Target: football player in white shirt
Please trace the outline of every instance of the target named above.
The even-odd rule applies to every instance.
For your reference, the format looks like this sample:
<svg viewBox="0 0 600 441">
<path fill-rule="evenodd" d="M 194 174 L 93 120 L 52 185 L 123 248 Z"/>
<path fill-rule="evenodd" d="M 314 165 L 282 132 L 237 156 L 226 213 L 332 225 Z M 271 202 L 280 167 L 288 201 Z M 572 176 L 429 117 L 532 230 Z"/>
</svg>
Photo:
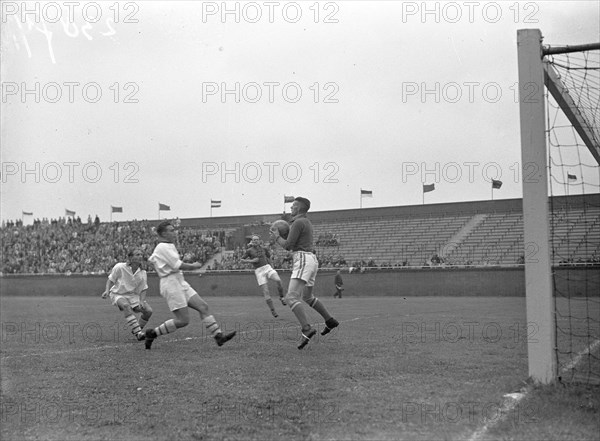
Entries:
<svg viewBox="0 0 600 441">
<path fill-rule="evenodd" d="M 141 250 L 136 248 L 129 251 L 128 256 L 128 262 L 117 263 L 113 268 L 108 278 L 105 290 L 102 294 L 102 298 L 110 297 L 112 304 L 116 306 L 124 313 L 125 319 L 133 334 L 139 340 L 144 340 L 145 336 L 142 330 L 152 315 L 152 310 L 146 301 L 146 292 L 148 288 L 147 281 L 147 273 L 142 267 L 143 254 Z M 135 313 L 142 313 L 138 322 Z"/>
<path fill-rule="evenodd" d="M 183 263 L 174 243 L 178 237 L 174 226 L 167 220 L 158 225 L 156 231 L 159 236 L 160 242 L 155 248 L 149 260 L 153 265 L 160 279 L 160 295 L 166 299 L 169 308 L 176 317 L 166 321 L 154 329 L 147 329 L 145 335 L 145 343 L 146 349 L 150 349 L 154 339 L 161 335 L 173 332 L 177 329 L 188 325 L 190 320 L 188 307 L 198 311 L 202 321 L 217 343 L 220 346 L 235 336 L 235 331 L 225 334 L 221 330 L 214 317 L 210 314 L 208 305 L 184 279 L 182 270 L 196 270 L 201 268 L 202 264 L 198 262 L 192 263 Z"/>
</svg>

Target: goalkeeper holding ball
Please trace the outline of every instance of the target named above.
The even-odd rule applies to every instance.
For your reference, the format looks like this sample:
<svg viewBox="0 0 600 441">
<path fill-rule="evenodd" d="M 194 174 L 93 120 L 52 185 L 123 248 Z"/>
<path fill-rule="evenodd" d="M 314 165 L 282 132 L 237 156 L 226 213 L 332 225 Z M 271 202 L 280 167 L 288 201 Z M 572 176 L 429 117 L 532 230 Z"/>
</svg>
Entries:
<svg viewBox="0 0 600 441">
<path fill-rule="evenodd" d="M 296 197 L 291 207 L 292 222 L 287 238 L 281 237 L 279 230 L 276 226 L 272 226 L 270 230 L 276 241 L 280 246 L 293 252 L 293 268 L 287 294 L 284 298 L 301 325 L 302 339 L 297 349 L 303 349 L 309 342 L 312 337 L 316 334 L 316 330 L 309 325 L 300 297 L 321 315 L 325 321 L 325 327 L 320 335 L 326 335 L 339 325 L 338 321 L 330 315 L 325 306 L 319 299 L 313 296 L 312 292 L 318 269 L 318 262 L 313 250 L 313 227 L 311 222 L 307 217 L 307 213 L 310 208 L 310 201 L 302 197 Z"/>
</svg>

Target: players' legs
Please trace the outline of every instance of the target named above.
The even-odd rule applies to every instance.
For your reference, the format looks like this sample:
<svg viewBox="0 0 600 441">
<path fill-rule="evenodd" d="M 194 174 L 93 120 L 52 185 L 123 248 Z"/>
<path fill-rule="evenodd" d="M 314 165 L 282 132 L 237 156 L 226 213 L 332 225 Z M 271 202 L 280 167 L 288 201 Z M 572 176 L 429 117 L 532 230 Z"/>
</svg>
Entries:
<svg viewBox="0 0 600 441">
<path fill-rule="evenodd" d="M 312 293 L 313 291 L 313 286 L 306 285 L 303 291 L 302 299 L 307 303 L 314 309 L 322 316 L 324 320 L 328 320 L 332 317 L 325 306 L 318 298 L 314 297 Z"/>
<path fill-rule="evenodd" d="M 316 330 L 312 328 L 308 321 L 303 305 L 300 300 L 301 294 L 306 283 L 304 280 L 296 278 L 291 278 L 286 297 L 285 295 L 285 300 L 301 325 L 301 334 L 302 338 L 300 344 L 298 345 L 298 349 L 303 349 L 309 342 L 312 337 L 316 334 Z"/>
<path fill-rule="evenodd" d="M 188 300 L 188 306 L 198 312 L 200 316 L 201 320 L 203 320 L 210 315 L 209 306 L 198 294 L 193 294 Z"/>
<path fill-rule="evenodd" d="M 149 320 L 152 315 L 153 311 L 149 304 L 145 302 L 143 304 L 141 303 L 137 307 L 133 308 L 133 311 L 137 313 L 141 313 L 141 315 L 138 321 L 141 329 L 143 329 Z"/>
<path fill-rule="evenodd" d="M 288 292 L 284 298 L 292 311 L 298 320 L 302 327 L 302 330 L 306 330 L 311 328 L 307 318 L 302 304 L 299 299 L 306 283 L 303 279 L 293 278 L 290 281 L 288 288 Z"/>
<path fill-rule="evenodd" d="M 236 332 L 234 331 L 224 335 L 215 319 L 210 313 L 208 305 L 198 294 L 193 294 L 188 300 L 188 306 L 193 309 L 199 312 L 202 321 L 206 328 L 215 339 L 218 345 L 221 346 L 221 345 L 235 336 Z"/>
<path fill-rule="evenodd" d="M 134 336 L 139 340 L 143 339 L 143 333 L 141 329 L 140 325 L 128 300 L 124 297 L 119 297 L 116 302 L 117 307 L 124 312 L 125 320 L 131 331 Z"/>
<path fill-rule="evenodd" d="M 174 319 L 170 319 L 166 321 L 154 329 L 155 336 L 149 336 L 152 338 L 174 332 L 179 328 L 186 327 L 189 323 L 189 312 L 187 307 L 181 307 L 183 308 L 176 309 L 172 311 L 175 317 Z M 146 337 L 148 338 L 148 334 Z"/>
<path fill-rule="evenodd" d="M 269 279 L 273 280 L 276 284 L 277 289 L 278 293 L 280 299 L 283 299 L 284 295 L 284 289 L 280 278 L 277 272 L 273 271 L 269 276 Z"/>
<path fill-rule="evenodd" d="M 278 317 L 278 315 L 275 310 L 270 294 L 268 283 L 265 283 L 261 285 L 260 284 L 259 288 L 265 300 L 265 301 L 274 317 Z"/>
<path fill-rule="evenodd" d="M 172 320 L 174 325 L 178 329 L 184 327 L 188 325 L 190 320 L 189 313 L 189 309 L 186 307 L 172 311 L 172 312 L 176 318 Z"/>
</svg>

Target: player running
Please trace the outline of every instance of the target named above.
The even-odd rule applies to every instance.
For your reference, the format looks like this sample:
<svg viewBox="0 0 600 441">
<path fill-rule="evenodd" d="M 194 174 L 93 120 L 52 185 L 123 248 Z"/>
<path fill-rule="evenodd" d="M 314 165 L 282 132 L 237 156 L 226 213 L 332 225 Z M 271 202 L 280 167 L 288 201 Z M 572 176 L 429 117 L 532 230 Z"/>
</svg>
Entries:
<svg viewBox="0 0 600 441">
<path fill-rule="evenodd" d="M 302 337 L 298 349 L 303 349 L 309 342 L 312 337 L 316 334 L 316 330 L 310 326 L 300 298 L 318 312 L 325 320 L 325 327 L 320 335 L 326 335 L 334 328 L 338 326 L 339 322 L 331 316 L 322 302 L 312 294 L 313 287 L 318 270 L 318 262 L 313 250 L 313 227 L 311 222 L 307 217 L 307 213 L 310 208 L 310 201 L 302 197 L 296 197 L 291 207 L 292 220 L 287 240 L 280 236 L 279 230 L 275 227 L 271 227 L 271 231 L 277 243 L 284 248 L 292 251 L 293 265 L 291 279 L 285 299 L 301 325 Z"/>
<path fill-rule="evenodd" d="M 182 270 L 194 270 L 202 268 L 202 264 L 198 262 L 192 263 L 183 263 L 174 244 L 177 238 L 177 233 L 173 225 L 168 220 L 159 224 L 156 229 L 160 242 L 154 250 L 149 260 L 153 265 L 160 279 L 160 295 L 166 299 L 169 308 L 173 313 L 175 318 L 166 321 L 156 328 L 146 330 L 145 337 L 145 343 L 146 349 L 150 349 L 154 339 L 161 335 L 171 333 L 189 324 L 189 307 L 199 312 L 202 321 L 217 343 L 220 347 L 235 336 L 235 331 L 224 335 L 214 317 L 210 314 L 208 305 L 184 279 Z"/>
<path fill-rule="evenodd" d="M 152 310 L 146 301 L 146 293 L 148 288 L 147 281 L 147 272 L 142 268 L 143 254 L 142 250 L 136 248 L 129 251 L 128 256 L 128 261 L 117 263 L 113 268 L 108 278 L 105 289 L 101 296 L 104 298 L 110 296 L 111 303 L 124 312 L 125 320 L 131 330 L 132 334 L 139 340 L 144 340 L 145 336 L 142 330 L 152 315 Z M 135 313 L 142 313 L 138 322 Z"/>
<path fill-rule="evenodd" d="M 286 304 L 283 295 L 283 287 L 279 275 L 272 267 L 270 263 L 270 253 L 269 249 L 261 244 L 259 236 L 255 235 L 251 239 L 250 245 L 242 257 L 241 262 L 253 264 L 255 271 L 255 275 L 260 289 L 270 310 L 273 317 L 278 317 L 271 298 L 268 283 L 269 279 L 276 282 L 280 300 L 284 306 Z"/>
</svg>

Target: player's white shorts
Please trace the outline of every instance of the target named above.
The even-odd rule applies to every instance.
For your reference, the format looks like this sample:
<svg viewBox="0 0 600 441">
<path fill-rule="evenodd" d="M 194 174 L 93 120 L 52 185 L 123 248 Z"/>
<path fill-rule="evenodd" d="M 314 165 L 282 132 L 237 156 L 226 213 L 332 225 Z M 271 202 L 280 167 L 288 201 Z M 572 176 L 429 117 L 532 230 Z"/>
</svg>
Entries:
<svg viewBox="0 0 600 441">
<path fill-rule="evenodd" d="M 112 305 L 117 306 L 118 299 L 124 299 L 133 308 L 140 306 L 140 298 L 138 294 L 117 294 L 110 292 L 109 295 Z"/>
<path fill-rule="evenodd" d="M 301 251 L 295 251 L 293 254 L 293 266 L 291 278 L 296 278 L 304 280 L 306 282 L 306 286 L 310 287 L 314 286 L 315 281 L 318 270 L 318 261 L 316 257 L 313 253 Z"/>
<path fill-rule="evenodd" d="M 172 311 L 188 306 L 188 301 L 193 295 L 197 295 L 197 293 L 184 279 L 183 274 L 179 273 L 175 273 L 160 279 L 160 295 L 166 299 L 169 309 Z"/>
<path fill-rule="evenodd" d="M 275 275 L 278 276 L 277 272 L 272 268 L 270 264 L 267 264 L 255 269 L 255 275 L 259 286 L 267 283 L 269 278 L 273 279 Z M 279 277 L 275 277 L 276 280 Z"/>
</svg>

